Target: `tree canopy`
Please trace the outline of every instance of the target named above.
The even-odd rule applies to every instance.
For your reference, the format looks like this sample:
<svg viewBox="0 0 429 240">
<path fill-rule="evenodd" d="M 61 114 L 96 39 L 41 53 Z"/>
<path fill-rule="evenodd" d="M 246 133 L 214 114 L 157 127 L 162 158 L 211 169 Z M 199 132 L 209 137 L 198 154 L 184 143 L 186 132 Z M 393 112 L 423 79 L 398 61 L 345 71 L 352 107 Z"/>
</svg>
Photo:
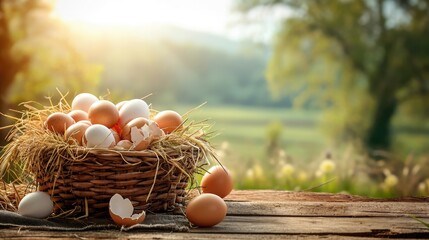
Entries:
<svg viewBox="0 0 429 240">
<path fill-rule="evenodd" d="M 342 139 L 360 139 L 360 143 L 368 149 L 389 149 L 391 145 L 391 136 L 390 125 L 395 114 L 404 113 L 420 115 L 429 113 L 429 1 L 397 0 L 337 0 L 333 1 L 311 0 L 262 0 L 246 1 L 238 1 L 237 7 L 244 12 L 249 12 L 260 7 L 269 8 L 287 7 L 293 10 L 291 16 L 284 19 L 274 41 L 274 50 L 267 69 L 266 76 L 274 94 L 282 94 L 294 92 L 301 92 L 296 101 L 311 100 L 325 104 L 329 110 L 325 121 L 335 127 L 334 133 Z"/>
<path fill-rule="evenodd" d="M 98 80 L 100 67 L 86 63 L 75 49 L 63 24 L 51 14 L 53 1 L 40 0 L 0 0 L 0 93 L 2 97 L 1 106 L 8 102 L 19 102 L 37 99 L 53 92 L 57 88 L 66 91 L 72 89 L 78 91 L 83 88 L 90 89 L 94 87 Z"/>
</svg>

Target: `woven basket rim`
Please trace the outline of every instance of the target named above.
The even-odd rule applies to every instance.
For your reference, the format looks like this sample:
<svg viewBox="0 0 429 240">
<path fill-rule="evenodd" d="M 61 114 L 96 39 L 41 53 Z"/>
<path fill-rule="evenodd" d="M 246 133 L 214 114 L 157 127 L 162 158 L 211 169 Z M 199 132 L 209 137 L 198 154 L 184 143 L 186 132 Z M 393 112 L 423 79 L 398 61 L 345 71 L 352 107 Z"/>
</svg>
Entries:
<svg viewBox="0 0 429 240">
<path fill-rule="evenodd" d="M 118 156 L 141 157 L 153 157 L 162 156 L 154 150 L 148 149 L 138 151 L 134 150 L 120 150 L 116 149 L 98 148 L 88 148 L 81 146 L 72 146 L 69 148 L 76 150 L 76 153 L 81 154 L 90 154 L 108 156 Z M 166 149 L 165 148 L 164 153 L 168 155 L 177 153 L 179 149 L 183 151 L 186 151 L 194 148 L 198 148 L 195 146 L 179 145 L 172 149 Z"/>
</svg>

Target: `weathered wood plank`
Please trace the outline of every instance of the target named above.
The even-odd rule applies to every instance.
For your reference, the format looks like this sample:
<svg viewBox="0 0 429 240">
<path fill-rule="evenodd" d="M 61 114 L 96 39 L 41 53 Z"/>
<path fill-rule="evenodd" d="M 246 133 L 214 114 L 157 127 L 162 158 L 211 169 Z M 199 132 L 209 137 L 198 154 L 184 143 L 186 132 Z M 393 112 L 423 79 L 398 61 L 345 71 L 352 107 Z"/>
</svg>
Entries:
<svg viewBox="0 0 429 240">
<path fill-rule="evenodd" d="M 328 193 L 306 192 L 296 192 L 276 190 L 234 190 L 224 199 L 234 201 L 255 202 L 277 202 L 288 201 L 311 202 L 429 202 L 429 197 L 407 197 L 396 199 L 384 199 L 372 198 L 361 196 L 352 195 L 346 194 Z"/>
<path fill-rule="evenodd" d="M 201 232 L 212 233 L 224 233 L 229 234 L 233 233 L 254 234 L 299 234 L 330 235 L 359 236 L 386 236 L 424 234 L 429 238 L 429 229 L 415 220 L 410 218 L 400 217 L 395 218 L 389 217 L 359 217 L 353 218 L 331 217 L 287 217 L 237 216 L 227 216 L 223 222 L 212 228 L 196 228 L 191 230 L 192 232 L 203 233 Z M 424 221 L 429 221 L 429 218 L 425 218 Z"/>
<path fill-rule="evenodd" d="M 420 217 L 429 217 L 429 202 L 241 202 L 227 201 L 228 211 L 228 215 L 249 216 L 319 216 L 356 217 L 368 217 L 372 216 L 387 217 L 397 217 L 402 216 L 407 217 L 411 216 Z"/>
<path fill-rule="evenodd" d="M 296 235 L 319 236 L 331 236 L 396 237 L 429 237 L 429 229 L 424 226 L 420 223 L 412 219 L 401 217 L 396 218 L 376 217 L 363 218 L 365 217 L 351 218 L 329 217 L 281 217 L 229 216 L 220 224 L 211 228 L 192 228 L 190 233 L 174 233 L 173 236 L 185 236 L 188 234 L 196 234 L 195 238 L 201 237 L 205 234 L 213 234 L 222 235 L 226 238 L 231 238 L 240 235 L 269 236 L 274 237 Z M 104 238 L 117 237 L 124 237 L 128 238 L 132 235 L 144 237 L 141 232 L 130 232 L 124 233 L 108 230 L 110 231 L 65 232 L 41 232 L 48 237 L 51 233 L 65 237 L 67 236 L 72 237 L 74 236 Z M 8 229 L 0 231 L 0 238 L 19 237 L 38 237 L 33 233 L 39 231 L 20 231 Z M 429 217 L 422 220 L 428 221 Z"/>
</svg>

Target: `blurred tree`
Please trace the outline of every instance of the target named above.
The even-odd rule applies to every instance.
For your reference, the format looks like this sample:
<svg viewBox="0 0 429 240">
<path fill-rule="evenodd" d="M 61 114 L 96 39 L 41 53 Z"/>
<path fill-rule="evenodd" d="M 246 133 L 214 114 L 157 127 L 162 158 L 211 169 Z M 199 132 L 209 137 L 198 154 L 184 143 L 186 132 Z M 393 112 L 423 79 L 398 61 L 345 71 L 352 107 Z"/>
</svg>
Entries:
<svg viewBox="0 0 429 240">
<path fill-rule="evenodd" d="M 31 100 L 40 100 L 47 95 L 53 95 L 57 88 L 64 92 L 71 91 L 77 92 L 82 90 L 91 91 L 98 82 L 101 68 L 99 66 L 87 64 L 76 51 L 71 43 L 63 25 L 51 15 L 53 1 L 43 0 L 0 0 L 0 111 L 4 113 L 8 105 Z M 4 125 L 6 120 L 2 117 L 0 125 Z M 4 139 L 4 131 L 1 132 L 0 141 Z"/>
<path fill-rule="evenodd" d="M 301 93 L 297 101 L 312 99 L 325 103 L 330 109 L 327 119 L 343 137 L 358 139 L 368 149 L 388 149 L 391 145 L 391 120 L 400 108 L 411 108 L 413 113 L 428 113 L 429 94 L 429 0 L 338 0 L 332 1 L 310 0 L 258 0 L 248 1 L 242 0 L 237 3 L 238 9 L 246 13 L 263 9 L 287 8 L 293 10 L 291 16 L 285 18 L 281 25 L 274 44 L 274 50 L 267 71 L 267 78 L 275 94 L 280 94 L 284 91 Z"/>
</svg>

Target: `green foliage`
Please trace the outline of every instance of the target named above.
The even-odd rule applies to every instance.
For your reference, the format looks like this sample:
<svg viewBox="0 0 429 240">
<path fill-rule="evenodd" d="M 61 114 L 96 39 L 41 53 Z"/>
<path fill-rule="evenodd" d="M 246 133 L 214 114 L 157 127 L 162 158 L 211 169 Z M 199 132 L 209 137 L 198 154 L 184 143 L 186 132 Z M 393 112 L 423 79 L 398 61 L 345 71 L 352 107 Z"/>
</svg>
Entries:
<svg viewBox="0 0 429 240">
<path fill-rule="evenodd" d="M 274 42 L 274 50 L 267 69 L 267 78 L 273 93 L 278 96 L 285 94 L 300 93 L 294 104 L 301 105 L 307 101 L 329 108 L 325 121 L 329 127 L 329 132 L 334 133 L 339 140 L 357 140 L 362 144 L 370 148 L 390 148 L 390 126 L 395 113 L 405 111 L 421 115 L 428 112 L 429 80 L 429 59 L 427 54 L 429 47 L 429 16 L 427 12 L 429 8 L 429 1 L 390 1 L 386 0 L 368 1 L 363 0 L 349 1 L 315 1 L 311 0 L 297 1 L 290 0 L 280 1 L 239 1 L 238 8 L 243 11 L 248 12 L 259 7 L 270 8 L 287 7 L 295 11 L 282 24 Z"/>
<path fill-rule="evenodd" d="M 73 93 L 84 91 L 94 91 L 94 87 L 98 84 L 99 78 L 101 71 L 101 67 L 97 65 L 88 64 L 76 50 L 71 41 L 71 37 L 62 23 L 57 19 L 51 15 L 52 6 L 52 2 L 37 0 L 23 0 L 17 1 L 5 0 L 0 2 L 0 15 L 4 16 L 5 26 L 0 31 L 5 33 L 2 37 L 10 42 L 9 46 L 0 46 L 1 50 L 8 53 L 11 57 L 11 61 L 7 63 L 3 61 L 1 64 L 9 64 L 9 67 L 16 69 L 11 76 L 12 80 L 4 78 L 0 80 L 4 85 L 2 92 L 7 94 L 9 102 L 16 103 L 32 100 L 42 100 L 45 96 L 54 94 L 58 88 L 63 92 L 69 91 Z"/>
</svg>

